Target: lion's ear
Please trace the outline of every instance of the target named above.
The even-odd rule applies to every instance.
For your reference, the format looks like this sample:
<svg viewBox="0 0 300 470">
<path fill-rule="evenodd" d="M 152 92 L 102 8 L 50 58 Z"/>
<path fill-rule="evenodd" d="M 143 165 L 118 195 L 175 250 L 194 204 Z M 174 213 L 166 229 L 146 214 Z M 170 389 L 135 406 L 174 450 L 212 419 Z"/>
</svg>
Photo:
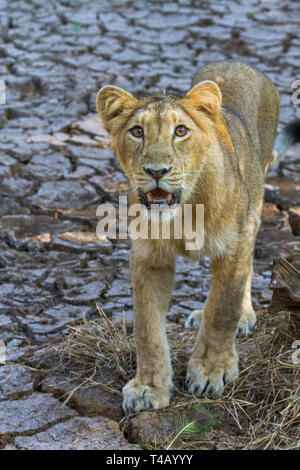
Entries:
<svg viewBox="0 0 300 470">
<path fill-rule="evenodd" d="M 97 111 L 101 118 L 105 129 L 111 134 L 115 132 L 124 121 L 133 111 L 138 101 L 133 95 L 119 87 L 111 86 L 105 86 L 100 89 L 97 95 L 96 102 Z"/>
<path fill-rule="evenodd" d="M 199 111 L 200 112 L 205 113 L 209 117 L 214 120 L 219 116 L 221 110 L 222 96 L 219 86 L 215 82 L 207 80 L 197 83 L 192 89 L 188 91 L 185 97 L 183 98 L 182 103 L 184 106 L 195 112 Z"/>
</svg>

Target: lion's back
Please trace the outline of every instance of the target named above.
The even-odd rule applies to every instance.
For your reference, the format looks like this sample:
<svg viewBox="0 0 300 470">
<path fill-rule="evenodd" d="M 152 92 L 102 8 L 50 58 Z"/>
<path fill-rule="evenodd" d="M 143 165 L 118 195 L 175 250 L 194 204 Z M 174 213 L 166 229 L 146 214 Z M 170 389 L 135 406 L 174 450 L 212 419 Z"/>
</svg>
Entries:
<svg viewBox="0 0 300 470">
<path fill-rule="evenodd" d="M 271 156 L 274 140 L 276 136 L 279 115 L 280 101 L 278 92 L 272 82 L 261 72 L 252 66 L 238 61 L 224 61 L 210 63 L 199 70 L 193 81 L 193 85 L 204 80 L 211 80 L 217 82 L 222 94 L 222 103 L 223 109 L 236 114 L 244 124 L 253 141 L 257 143 L 265 165 L 269 162 Z"/>
</svg>

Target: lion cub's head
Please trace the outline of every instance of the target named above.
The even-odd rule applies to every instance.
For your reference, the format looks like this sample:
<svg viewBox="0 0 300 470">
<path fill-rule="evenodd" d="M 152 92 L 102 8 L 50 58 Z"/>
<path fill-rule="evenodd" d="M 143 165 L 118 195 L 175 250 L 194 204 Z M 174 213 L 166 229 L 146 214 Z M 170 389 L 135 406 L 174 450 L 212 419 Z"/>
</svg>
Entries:
<svg viewBox="0 0 300 470">
<path fill-rule="evenodd" d="M 205 81 L 197 84 L 182 98 L 169 95 L 156 94 L 145 98 L 138 99 L 128 92 L 118 87 L 110 86 L 105 86 L 98 92 L 96 106 L 105 128 L 110 134 L 112 138 L 112 148 L 116 154 L 123 169 L 130 182 L 131 191 L 142 204 L 149 208 L 151 203 L 160 204 L 167 204 L 171 207 L 179 203 L 184 203 L 188 202 L 200 173 L 207 148 L 211 144 L 214 134 L 214 127 L 220 118 L 221 100 L 221 93 L 217 84 L 210 81 Z"/>
</svg>

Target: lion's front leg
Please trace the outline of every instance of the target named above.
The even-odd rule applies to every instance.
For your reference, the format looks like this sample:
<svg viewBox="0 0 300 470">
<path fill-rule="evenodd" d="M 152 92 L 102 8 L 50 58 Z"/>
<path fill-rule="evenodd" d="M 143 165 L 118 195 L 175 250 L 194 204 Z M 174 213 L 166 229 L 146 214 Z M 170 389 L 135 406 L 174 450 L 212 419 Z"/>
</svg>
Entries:
<svg viewBox="0 0 300 470">
<path fill-rule="evenodd" d="M 144 409 L 154 409 L 166 407 L 169 403 L 172 386 L 172 372 L 165 327 L 165 318 L 173 286 L 174 276 L 174 260 L 155 260 L 155 252 L 149 253 L 149 260 L 139 256 L 138 248 L 133 247 L 131 259 L 131 274 L 133 287 L 134 301 L 135 333 L 137 352 L 137 369 L 136 376 L 123 389 L 123 407 L 126 412 L 137 412 Z"/>
<path fill-rule="evenodd" d="M 225 384 L 234 380 L 238 375 L 238 358 L 235 346 L 235 337 L 238 323 L 243 311 L 243 304 L 251 260 L 252 250 L 249 246 L 243 250 L 227 255 L 223 258 L 213 262 L 213 276 L 211 288 L 204 310 L 203 321 L 188 365 L 187 380 L 187 387 L 189 392 L 196 395 L 207 394 L 222 395 Z"/>
</svg>

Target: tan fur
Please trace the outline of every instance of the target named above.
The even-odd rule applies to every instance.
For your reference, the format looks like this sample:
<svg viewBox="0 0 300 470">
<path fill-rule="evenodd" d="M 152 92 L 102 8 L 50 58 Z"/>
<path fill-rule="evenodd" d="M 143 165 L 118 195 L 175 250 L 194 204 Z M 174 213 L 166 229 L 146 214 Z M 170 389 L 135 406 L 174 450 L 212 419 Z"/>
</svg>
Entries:
<svg viewBox="0 0 300 470">
<path fill-rule="evenodd" d="M 98 92 L 97 108 L 105 127 L 112 135 L 112 146 L 130 183 L 130 203 L 138 202 L 138 187 L 147 192 L 157 185 L 143 169 L 148 165 L 161 168 L 172 166 L 172 170 L 160 180 L 161 188 L 172 193 L 178 188 L 182 189 L 181 204 L 204 204 L 204 246 L 196 252 L 186 250 L 185 240 L 133 240 L 130 264 L 134 298 L 135 334 L 137 349 L 137 376 L 123 388 L 125 412 L 168 406 L 172 386 L 172 373 L 164 323 L 173 286 L 176 256 L 185 255 L 200 259 L 205 255 L 211 256 L 213 277 L 210 292 L 203 312 L 195 311 L 188 320 L 187 326 L 201 326 L 188 367 L 187 384 L 189 392 L 199 396 L 203 393 L 221 395 L 226 383 L 236 379 L 238 372 L 238 359 L 235 347 L 235 334 L 249 334 L 255 321 L 251 300 L 252 254 L 259 223 L 264 189 L 264 175 L 270 161 L 278 121 L 279 99 L 276 89 L 264 75 L 245 64 L 234 62 L 221 62 L 208 65 L 200 70 L 194 80 L 192 89 L 181 99 L 173 96 L 155 95 L 138 100 L 129 93 L 116 87 L 105 87 Z M 184 125 L 190 130 L 187 136 L 179 139 L 173 136 L 176 125 Z M 128 130 L 137 125 L 144 128 L 144 138 L 138 142 Z"/>
</svg>

